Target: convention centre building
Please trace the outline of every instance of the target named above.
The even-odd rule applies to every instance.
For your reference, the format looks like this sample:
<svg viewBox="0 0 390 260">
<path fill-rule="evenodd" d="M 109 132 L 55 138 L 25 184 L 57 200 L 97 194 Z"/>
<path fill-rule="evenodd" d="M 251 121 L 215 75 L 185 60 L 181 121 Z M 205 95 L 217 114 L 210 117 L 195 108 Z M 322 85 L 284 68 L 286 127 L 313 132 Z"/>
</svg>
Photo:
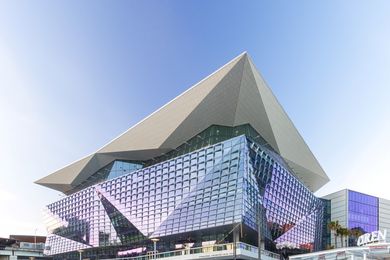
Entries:
<svg viewBox="0 0 390 260">
<path fill-rule="evenodd" d="M 35 182 L 64 193 L 65 197 L 45 207 L 45 220 L 48 232 L 44 253 L 56 259 L 108 259 L 143 255 L 156 258 L 181 256 L 177 259 L 211 258 L 225 259 L 228 254 L 212 255 L 214 251 L 234 252 L 232 258 L 255 259 L 258 245 L 263 249 L 264 259 L 276 259 L 281 244 L 292 243 L 304 252 L 318 251 L 323 248 L 324 201 L 313 194 L 330 180 L 256 68 L 247 53 L 243 53 L 141 121 L 97 151 Z"/>
</svg>

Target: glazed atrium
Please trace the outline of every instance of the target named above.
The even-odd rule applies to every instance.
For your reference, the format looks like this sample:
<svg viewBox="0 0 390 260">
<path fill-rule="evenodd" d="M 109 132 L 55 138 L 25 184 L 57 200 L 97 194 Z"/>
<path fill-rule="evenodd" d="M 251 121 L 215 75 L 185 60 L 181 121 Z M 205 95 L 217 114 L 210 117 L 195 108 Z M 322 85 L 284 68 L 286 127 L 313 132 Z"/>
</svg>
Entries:
<svg viewBox="0 0 390 260">
<path fill-rule="evenodd" d="M 243 246 L 248 250 L 260 246 L 270 257 L 280 244 L 292 243 L 305 253 L 321 249 L 324 202 L 312 194 L 329 181 L 327 176 L 295 127 L 255 67 L 247 53 L 243 53 L 138 123 L 96 152 L 41 179 L 35 183 L 63 192 L 67 196 L 45 207 L 45 221 L 48 232 L 45 253 L 56 259 L 78 259 L 82 256 L 91 259 L 108 259 L 124 257 L 147 256 L 183 250 L 183 254 L 195 248 L 214 248 L 233 244 L 235 258 L 241 258 L 235 251 L 242 252 Z"/>
</svg>

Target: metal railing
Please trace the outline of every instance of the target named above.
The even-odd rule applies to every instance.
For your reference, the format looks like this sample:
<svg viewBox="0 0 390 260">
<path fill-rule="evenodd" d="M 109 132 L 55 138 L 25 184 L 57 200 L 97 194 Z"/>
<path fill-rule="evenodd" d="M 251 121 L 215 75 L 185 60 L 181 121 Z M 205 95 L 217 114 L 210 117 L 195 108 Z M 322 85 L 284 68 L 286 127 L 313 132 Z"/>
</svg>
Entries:
<svg viewBox="0 0 390 260">
<path fill-rule="evenodd" d="M 150 251 L 145 255 L 130 257 L 115 258 L 117 260 L 148 260 L 164 258 L 183 256 L 194 255 L 205 253 L 212 257 L 214 252 L 216 257 L 218 256 L 218 252 L 222 253 L 222 251 L 226 251 L 233 255 L 233 251 L 234 247 L 233 243 L 228 243 L 226 244 L 219 244 L 193 248 L 183 249 L 171 251 L 157 253 L 157 252 Z M 258 252 L 258 248 L 254 246 L 241 242 L 236 243 L 237 249 L 242 255 L 246 251 L 256 255 L 257 257 Z M 262 250 L 262 255 L 267 256 L 274 259 L 280 259 L 279 255 L 272 252 L 266 250 Z M 105 260 L 110 260 L 114 258 L 108 259 L 102 259 Z"/>
<path fill-rule="evenodd" d="M 237 249 L 239 248 L 256 254 L 257 256 L 258 252 L 258 248 L 254 246 L 242 242 L 238 242 L 240 243 L 237 243 Z M 275 259 L 280 259 L 280 255 L 266 250 L 261 250 L 263 256 L 268 256 Z"/>
</svg>

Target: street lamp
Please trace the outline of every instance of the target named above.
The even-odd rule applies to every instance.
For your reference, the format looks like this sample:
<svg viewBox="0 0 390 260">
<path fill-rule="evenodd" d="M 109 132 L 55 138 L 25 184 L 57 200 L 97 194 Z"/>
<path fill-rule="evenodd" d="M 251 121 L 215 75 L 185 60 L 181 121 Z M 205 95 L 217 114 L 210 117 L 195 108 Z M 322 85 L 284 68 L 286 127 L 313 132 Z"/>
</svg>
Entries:
<svg viewBox="0 0 390 260">
<path fill-rule="evenodd" d="M 158 238 L 152 238 L 151 240 L 154 244 L 154 259 L 157 259 L 157 246 L 156 245 L 159 240 Z"/>
<path fill-rule="evenodd" d="M 261 260 L 261 249 L 262 231 L 261 233 L 262 226 L 261 219 L 262 203 L 258 205 L 256 212 L 257 212 L 256 217 L 257 215 L 258 235 L 258 260 Z"/>
<path fill-rule="evenodd" d="M 36 236 L 37 230 L 37 228 L 35 228 L 34 235 L 34 248 L 36 251 L 37 247 L 37 236 L 36 238 L 37 234 Z"/>
<path fill-rule="evenodd" d="M 82 260 L 82 253 L 85 251 L 81 249 L 79 251 L 78 249 L 79 255 L 79 259 Z"/>
</svg>

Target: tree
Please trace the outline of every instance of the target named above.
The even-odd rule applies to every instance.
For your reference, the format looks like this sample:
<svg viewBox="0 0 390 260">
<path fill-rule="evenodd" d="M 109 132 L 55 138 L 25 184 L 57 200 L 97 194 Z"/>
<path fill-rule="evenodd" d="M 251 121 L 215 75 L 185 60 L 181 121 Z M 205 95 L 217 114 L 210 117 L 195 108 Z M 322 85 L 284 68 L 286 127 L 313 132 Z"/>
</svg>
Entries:
<svg viewBox="0 0 390 260">
<path fill-rule="evenodd" d="M 334 232 L 335 240 L 335 248 L 337 248 L 337 238 L 339 235 L 340 234 L 336 231 L 338 230 L 342 227 L 341 226 L 338 221 L 331 221 L 328 225 L 329 230 Z"/>
<path fill-rule="evenodd" d="M 349 230 L 346 228 L 340 226 L 340 227 L 337 231 L 336 229 L 336 233 L 338 233 L 340 235 L 341 239 L 341 247 L 344 247 L 344 242 L 345 240 L 344 239 L 346 236 L 347 238 L 349 234 Z M 348 244 L 345 245 L 346 246 L 348 246 Z"/>
<path fill-rule="evenodd" d="M 339 226 L 336 230 L 335 232 L 336 236 L 336 240 L 338 236 L 339 238 L 340 236 L 341 242 L 341 247 L 343 247 L 343 243 L 342 234 L 343 231 L 341 226 Z"/>
<path fill-rule="evenodd" d="M 355 227 L 349 230 L 349 234 L 353 239 L 353 245 L 356 246 L 357 240 L 359 237 L 365 233 L 363 229 L 360 227 Z"/>
</svg>

